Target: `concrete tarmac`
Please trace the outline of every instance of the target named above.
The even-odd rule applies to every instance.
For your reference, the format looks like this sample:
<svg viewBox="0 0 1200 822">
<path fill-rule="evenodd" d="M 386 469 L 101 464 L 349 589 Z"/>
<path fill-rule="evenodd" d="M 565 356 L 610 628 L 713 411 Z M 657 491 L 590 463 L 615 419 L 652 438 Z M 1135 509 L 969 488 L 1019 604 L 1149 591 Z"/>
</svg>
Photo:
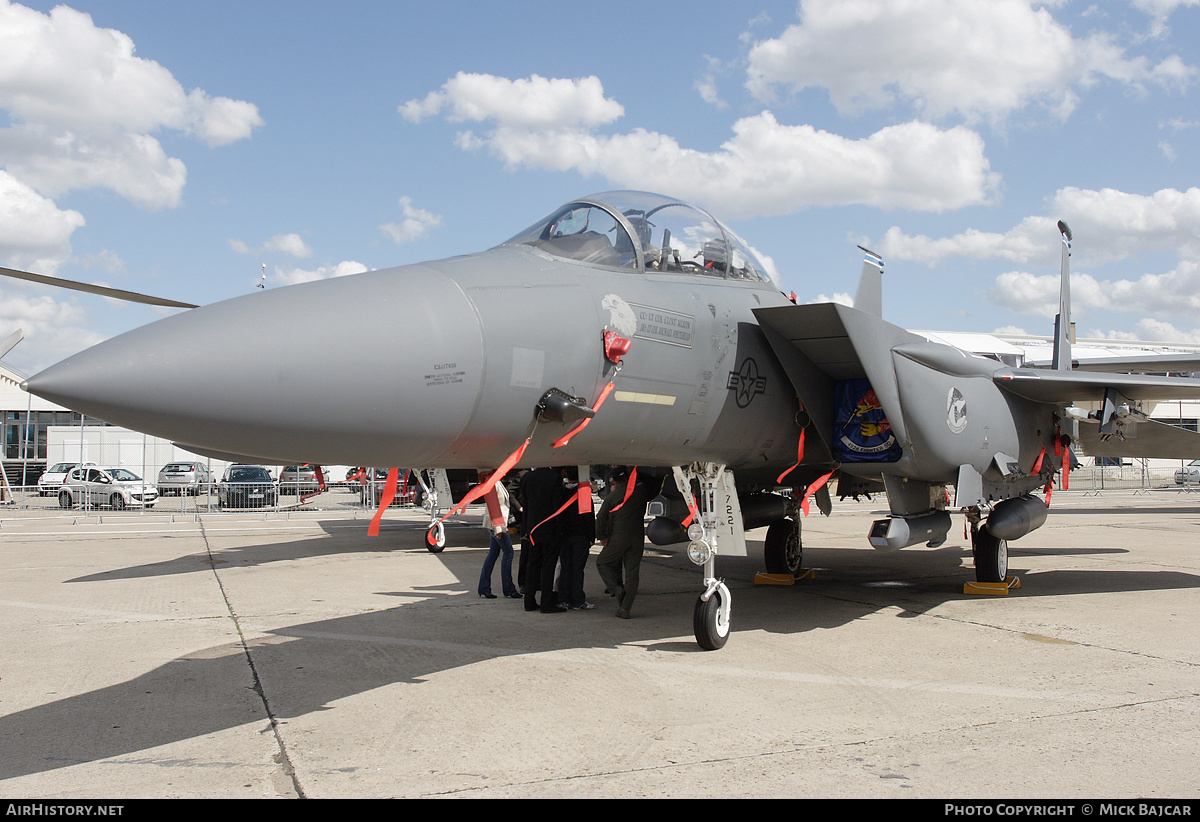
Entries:
<svg viewBox="0 0 1200 822">
<path fill-rule="evenodd" d="M 864 539 L 884 502 L 836 503 L 831 518 L 814 513 L 804 523 L 805 561 L 817 578 L 789 587 L 755 587 L 765 529 L 751 533 L 750 558 L 719 558 L 717 568 L 733 592 L 733 634 L 720 652 L 699 651 L 690 626 L 701 573 L 678 552 L 648 550 L 633 620 L 618 620 L 590 562 L 586 588 L 597 610 L 550 615 L 524 612 L 521 601 L 475 595 L 488 537 L 479 527 L 451 526 L 444 554 L 428 553 L 416 514 L 389 513 L 379 538 L 367 537 L 367 520 L 340 513 L 165 515 L 149 512 L 81 516 L 0 510 L 0 607 L 0 796 L 7 798 L 269 797 L 571 797 L 1175 798 L 1200 796 L 1200 496 L 1176 493 L 1083 495 L 1058 491 L 1046 526 L 1010 546 L 1010 569 L 1023 583 L 1006 598 L 963 595 L 973 564 L 959 514 L 945 546 L 878 553 Z"/>
</svg>

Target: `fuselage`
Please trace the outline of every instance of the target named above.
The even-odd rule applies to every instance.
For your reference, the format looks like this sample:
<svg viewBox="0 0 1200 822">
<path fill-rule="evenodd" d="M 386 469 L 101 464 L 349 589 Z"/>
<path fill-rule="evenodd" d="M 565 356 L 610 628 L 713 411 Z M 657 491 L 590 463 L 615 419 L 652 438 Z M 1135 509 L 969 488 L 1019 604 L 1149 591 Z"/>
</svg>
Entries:
<svg viewBox="0 0 1200 822">
<path fill-rule="evenodd" d="M 28 390 L 94 417 L 172 440 L 188 448 L 264 462 L 491 468 L 532 435 L 523 465 L 627 463 L 664 466 L 711 460 L 739 469 L 776 469 L 794 462 L 799 428 L 795 425 L 796 397 L 753 318 L 752 309 L 788 303 L 768 279 L 722 276 L 710 266 L 649 266 L 640 255 L 634 264 L 568 257 L 546 244 L 512 242 L 478 254 L 263 291 L 178 314 L 97 345 L 29 379 Z M 611 380 L 613 390 L 587 427 L 561 449 L 550 446 L 572 426 L 534 420 L 537 401 L 552 387 L 592 404 Z M 618 367 L 605 356 L 603 334 L 606 329 L 633 341 Z M 332 338 L 311 329 L 339 329 Z"/>
</svg>

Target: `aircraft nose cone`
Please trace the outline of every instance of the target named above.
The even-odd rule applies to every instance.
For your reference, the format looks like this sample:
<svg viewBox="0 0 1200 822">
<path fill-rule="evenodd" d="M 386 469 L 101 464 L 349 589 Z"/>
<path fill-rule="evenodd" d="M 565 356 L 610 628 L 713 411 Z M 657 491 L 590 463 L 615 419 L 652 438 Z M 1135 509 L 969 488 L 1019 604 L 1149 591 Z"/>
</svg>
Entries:
<svg viewBox="0 0 1200 822">
<path fill-rule="evenodd" d="M 427 266 L 408 266 L 256 293 L 178 314 L 92 347 L 28 379 L 28 391 L 89 416 L 195 447 L 270 463 L 297 462 L 372 465 L 428 465 L 452 442 L 466 424 L 477 400 L 482 368 L 482 335 L 477 315 L 454 281 Z"/>
</svg>

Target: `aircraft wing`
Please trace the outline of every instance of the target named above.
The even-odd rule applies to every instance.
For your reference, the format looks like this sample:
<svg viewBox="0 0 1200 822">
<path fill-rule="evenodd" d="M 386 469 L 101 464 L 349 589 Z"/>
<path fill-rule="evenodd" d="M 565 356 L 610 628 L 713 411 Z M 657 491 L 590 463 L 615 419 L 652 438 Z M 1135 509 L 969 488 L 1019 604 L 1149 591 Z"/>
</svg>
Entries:
<svg viewBox="0 0 1200 822">
<path fill-rule="evenodd" d="M 1200 433 L 1146 418 L 1139 420 L 1136 426 L 1125 426 L 1117 428 L 1120 433 L 1105 435 L 1100 433 L 1098 425 L 1080 425 L 1077 441 L 1087 455 L 1097 457 L 1118 457 L 1184 459 L 1200 459 Z"/>
<path fill-rule="evenodd" d="M 1173 377 L 1161 377 L 1137 374 L 1114 374 L 1074 371 L 1059 371 L 1025 368 L 997 370 L 993 376 L 994 381 L 1005 391 L 1036 402 L 1066 404 L 1089 401 L 1102 401 L 1108 389 L 1113 389 L 1129 400 L 1145 400 L 1154 401 L 1200 399 L 1200 379 Z"/>
<path fill-rule="evenodd" d="M 1124 373 L 1160 373 L 1200 372 L 1200 356 L 1192 354 L 1180 354 L 1176 355 L 1158 355 L 1086 359 L 1076 360 L 1072 365 L 1072 370 L 1095 372 Z M 1035 368 L 1049 368 L 1050 362 L 1027 362 L 1026 365 Z"/>
</svg>

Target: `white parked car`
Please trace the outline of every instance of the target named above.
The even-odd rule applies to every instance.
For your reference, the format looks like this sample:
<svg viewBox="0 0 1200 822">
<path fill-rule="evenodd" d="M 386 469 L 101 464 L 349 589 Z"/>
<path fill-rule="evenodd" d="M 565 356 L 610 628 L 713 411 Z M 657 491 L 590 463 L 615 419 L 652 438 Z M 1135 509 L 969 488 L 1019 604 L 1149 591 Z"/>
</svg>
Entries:
<svg viewBox="0 0 1200 822">
<path fill-rule="evenodd" d="M 135 474 L 125 469 L 86 466 L 70 470 L 59 492 L 59 505 L 65 509 L 85 505 L 97 506 L 106 505 L 117 510 L 129 507 L 152 508 L 159 495 L 153 484 L 146 483 Z"/>
<path fill-rule="evenodd" d="M 1174 480 L 1177 485 L 1200 485 L 1200 460 L 1193 460 L 1191 463 L 1175 472 Z"/>
<path fill-rule="evenodd" d="M 68 473 L 79 464 L 71 462 L 61 462 L 48 467 L 38 480 L 38 491 L 41 496 L 52 496 L 57 495 Z M 87 463 L 92 466 L 95 463 Z"/>
</svg>

